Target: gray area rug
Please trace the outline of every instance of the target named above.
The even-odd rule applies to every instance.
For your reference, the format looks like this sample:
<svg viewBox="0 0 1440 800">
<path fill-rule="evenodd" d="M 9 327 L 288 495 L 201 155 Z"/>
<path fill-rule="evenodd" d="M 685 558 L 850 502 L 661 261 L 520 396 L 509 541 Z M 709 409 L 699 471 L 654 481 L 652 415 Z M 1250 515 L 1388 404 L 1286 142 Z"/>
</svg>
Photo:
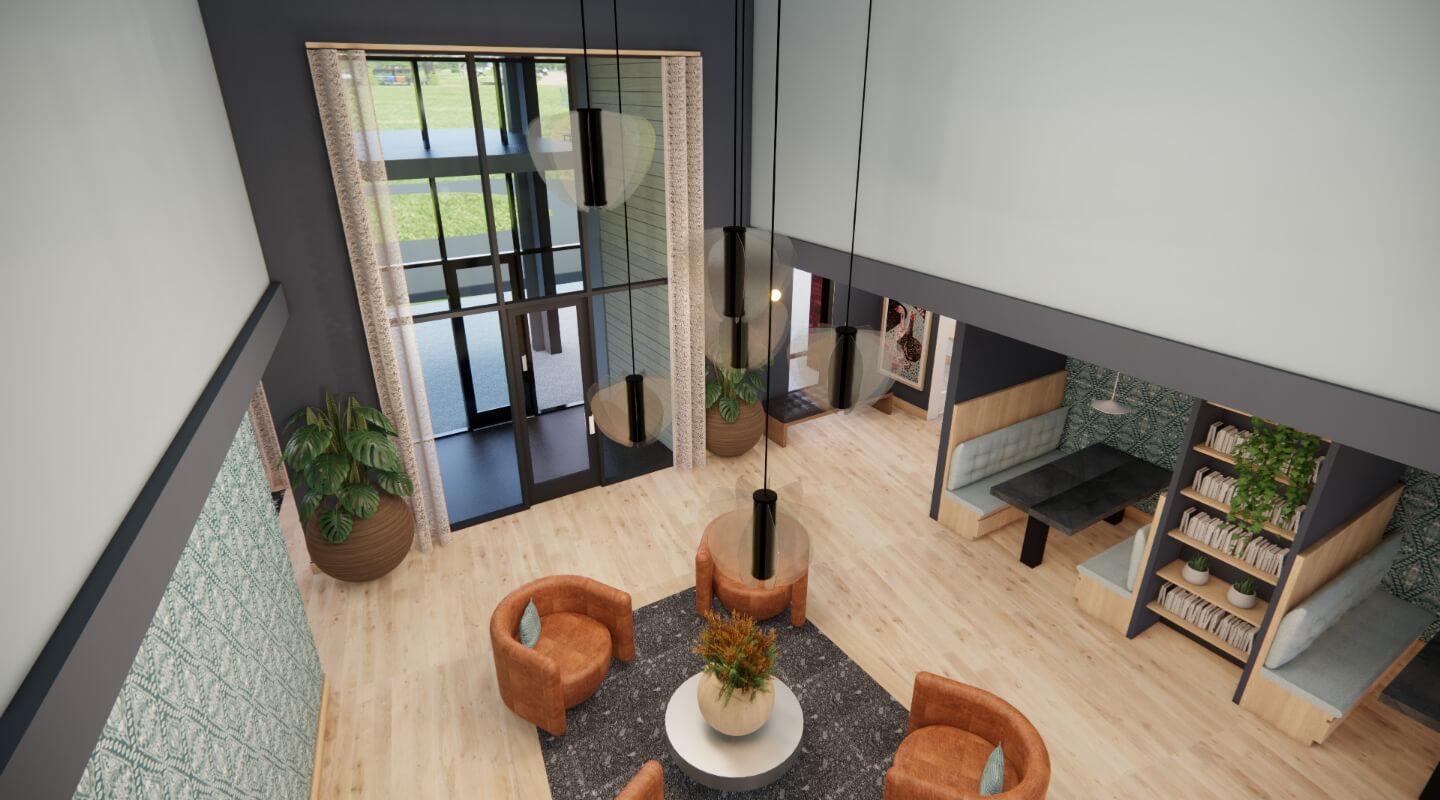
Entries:
<svg viewBox="0 0 1440 800">
<path fill-rule="evenodd" d="M 631 665 L 616 661 L 596 696 L 567 712 L 567 733 L 560 738 L 538 731 L 549 783 L 554 800 L 613 798 L 647 759 L 657 759 L 664 767 L 666 800 L 727 797 L 876 799 L 882 796 L 884 776 L 905 733 L 908 712 L 810 622 L 799 630 L 788 624 L 788 612 L 763 624 L 778 630 L 776 675 L 795 692 L 805 715 L 805 731 L 800 753 L 790 771 L 773 785 L 747 793 L 725 793 L 703 787 L 688 779 L 668 756 L 664 734 L 665 707 L 676 687 L 701 669 L 701 661 L 691 651 L 702 625 L 694 607 L 693 588 L 636 610 L 635 620 L 637 657 Z"/>
</svg>

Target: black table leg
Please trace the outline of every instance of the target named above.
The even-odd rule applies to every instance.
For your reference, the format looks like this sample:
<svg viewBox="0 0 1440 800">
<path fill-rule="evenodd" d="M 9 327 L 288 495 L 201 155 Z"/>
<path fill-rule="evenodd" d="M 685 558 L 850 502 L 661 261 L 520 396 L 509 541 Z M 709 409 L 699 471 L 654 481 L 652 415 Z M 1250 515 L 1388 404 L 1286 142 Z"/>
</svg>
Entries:
<svg viewBox="0 0 1440 800">
<path fill-rule="evenodd" d="M 1021 563 L 1029 567 L 1034 568 L 1042 563 L 1050 529 L 1048 524 L 1032 516 L 1028 518 L 1020 559 Z"/>
<path fill-rule="evenodd" d="M 1118 524 L 1124 519 L 1125 513 L 1125 509 L 1122 508 L 1121 510 L 1105 518 L 1105 521 L 1113 525 Z"/>
</svg>

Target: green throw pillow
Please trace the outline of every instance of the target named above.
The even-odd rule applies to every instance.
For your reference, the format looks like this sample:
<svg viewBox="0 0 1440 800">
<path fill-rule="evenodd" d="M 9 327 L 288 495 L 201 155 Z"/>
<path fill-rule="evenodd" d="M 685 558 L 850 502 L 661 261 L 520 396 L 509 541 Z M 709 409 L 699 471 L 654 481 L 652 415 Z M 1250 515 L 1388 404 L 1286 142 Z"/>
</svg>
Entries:
<svg viewBox="0 0 1440 800">
<path fill-rule="evenodd" d="M 521 642 L 526 646 L 532 648 L 537 644 L 541 633 L 541 621 L 539 613 L 532 599 L 528 604 L 521 617 L 518 634 Z"/>
<path fill-rule="evenodd" d="M 981 775 L 979 786 L 979 796 L 988 796 L 1000 794 L 1004 788 L 1004 755 L 1002 746 L 997 745 L 988 758 Z"/>
</svg>

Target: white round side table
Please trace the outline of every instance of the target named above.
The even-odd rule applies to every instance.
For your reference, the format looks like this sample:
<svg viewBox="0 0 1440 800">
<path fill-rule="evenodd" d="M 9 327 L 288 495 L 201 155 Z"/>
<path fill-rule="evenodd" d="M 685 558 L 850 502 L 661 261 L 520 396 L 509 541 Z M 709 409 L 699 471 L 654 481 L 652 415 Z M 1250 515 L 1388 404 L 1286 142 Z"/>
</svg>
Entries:
<svg viewBox="0 0 1440 800">
<path fill-rule="evenodd" d="M 671 757 L 687 776 L 704 786 L 725 791 L 746 791 L 769 785 L 784 775 L 792 765 L 798 753 L 804 726 L 803 712 L 793 692 L 782 682 L 772 676 L 770 689 L 776 694 L 773 714 L 763 727 L 747 736 L 731 737 L 715 731 L 702 717 L 696 697 L 701 674 L 696 674 L 680 685 L 669 700 L 665 718 L 666 738 Z"/>
</svg>

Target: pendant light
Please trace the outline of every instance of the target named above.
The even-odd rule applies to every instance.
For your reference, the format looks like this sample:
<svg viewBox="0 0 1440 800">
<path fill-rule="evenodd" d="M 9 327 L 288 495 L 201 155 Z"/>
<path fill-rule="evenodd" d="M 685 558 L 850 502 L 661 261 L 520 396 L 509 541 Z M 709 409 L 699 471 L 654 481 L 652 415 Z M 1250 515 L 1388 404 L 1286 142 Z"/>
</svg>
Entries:
<svg viewBox="0 0 1440 800">
<path fill-rule="evenodd" d="M 1132 408 L 1121 403 L 1116 398 L 1118 391 L 1118 384 L 1121 375 L 1117 370 L 1111 396 L 1107 399 L 1097 399 L 1091 401 L 1091 407 L 1102 413 L 1116 416 L 1129 414 L 1133 412 Z"/>
<path fill-rule="evenodd" d="M 635 343 L 634 289 L 631 274 L 631 264 L 628 201 L 622 198 L 620 204 L 624 221 L 624 231 L 631 373 L 609 384 L 598 384 L 588 393 L 595 427 L 608 439 L 625 447 L 639 447 L 656 441 L 668 417 L 669 390 L 667 378 L 646 376 L 639 371 Z M 620 82 L 620 47 L 618 17 L 618 0 L 614 0 L 615 58 L 617 81 L 617 107 L 623 116 L 623 88 Z M 622 157 L 618 165 L 623 171 L 627 166 L 624 157 L 626 153 L 625 143 L 623 139 L 616 142 Z"/>
<path fill-rule="evenodd" d="M 746 21 L 744 0 L 737 0 L 734 27 L 733 159 L 734 197 L 732 225 L 706 231 L 704 244 L 707 305 L 705 338 L 707 358 L 717 365 L 741 370 L 768 364 L 778 347 L 768 336 L 761 338 L 761 332 L 774 328 L 785 329 L 789 321 L 788 308 L 775 297 L 766 273 L 773 262 L 779 261 L 783 270 L 793 263 L 793 247 L 786 238 L 773 235 L 770 231 L 742 225 L 744 188 L 744 140 L 745 122 L 742 89 L 745 78 L 744 30 Z"/>
<path fill-rule="evenodd" d="M 867 17 L 855 178 L 855 190 L 852 211 L 852 229 L 850 246 L 844 324 L 812 331 L 809 338 L 809 348 L 819 359 L 821 396 L 813 398 L 821 407 L 847 413 L 858 407 L 875 402 L 889 390 L 894 381 L 881 373 L 879 361 L 883 345 L 883 336 L 879 331 L 850 325 L 851 299 L 853 294 L 856 232 L 858 227 L 858 208 L 866 96 L 868 85 L 868 65 L 874 0 L 870 0 Z"/>
<path fill-rule="evenodd" d="M 654 126 L 646 118 L 602 109 L 594 105 L 590 84 L 590 62 L 584 0 L 579 0 L 586 105 L 563 114 L 533 119 L 526 130 L 529 153 L 547 187 L 562 192 L 579 210 L 617 209 L 635 192 L 644 179 L 657 147 L 657 136 Z M 544 133 L 568 125 L 571 141 L 569 145 L 546 137 Z"/>
</svg>

